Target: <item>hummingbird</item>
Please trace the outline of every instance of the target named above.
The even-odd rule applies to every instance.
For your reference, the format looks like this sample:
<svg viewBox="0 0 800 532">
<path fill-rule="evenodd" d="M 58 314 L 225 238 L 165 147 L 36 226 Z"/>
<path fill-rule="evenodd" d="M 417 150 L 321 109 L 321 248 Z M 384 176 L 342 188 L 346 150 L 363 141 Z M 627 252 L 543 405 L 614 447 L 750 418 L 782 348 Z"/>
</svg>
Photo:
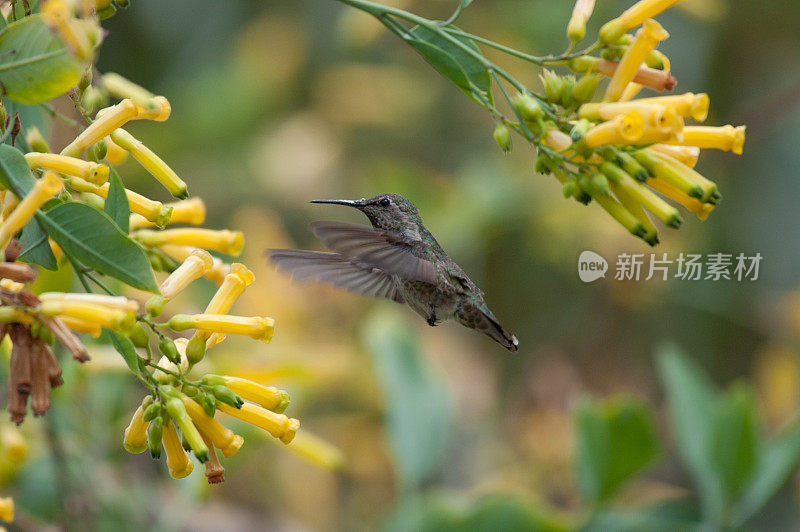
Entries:
<svg viewBox="0 0 800 532">
<path fill-rule="evenodd" d="M 315 280 L 322 281 L 352 292 L 374 297 L 385 298 L 408 306 L 423 317 L 431 327 L 452 319 L 467 327 L 484 333 L 510 351 L 518 351 L 518 339 L 501 325 L 484 300 L 483 293 L 459 266 L 445 252 L 423 223 L 418 210 L 412 202 L 399 194 L 386 193 L 368 199 L 352 200 L 314 200 L 310 203 L 343 205 L 358 209 L 367 216 L 373 227 L 332 221 L 318 221 L 310 224 L 311 231 L 332 252 L 278 249 L 267 250 L 271 260 L 281 270 L 292 273 L 297 281 Z"/>
</svg>

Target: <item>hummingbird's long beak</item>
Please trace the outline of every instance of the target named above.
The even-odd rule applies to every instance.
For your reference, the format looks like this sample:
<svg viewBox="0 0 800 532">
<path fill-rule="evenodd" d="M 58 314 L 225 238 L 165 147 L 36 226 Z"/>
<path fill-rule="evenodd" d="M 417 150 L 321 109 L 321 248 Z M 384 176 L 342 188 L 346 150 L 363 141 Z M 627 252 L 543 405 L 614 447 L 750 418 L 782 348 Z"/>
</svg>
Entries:
<svg viewBox="0 0 800 532">
<path fill-rule="evenodd" d="M 335 200 L 319 199 L 317 200 L 312 200 L 311 203 L 328 204 L 333 204 L 344 205 L 354 207 L 359 207 L 365 205 L 364 200 Z"/>
</svg>

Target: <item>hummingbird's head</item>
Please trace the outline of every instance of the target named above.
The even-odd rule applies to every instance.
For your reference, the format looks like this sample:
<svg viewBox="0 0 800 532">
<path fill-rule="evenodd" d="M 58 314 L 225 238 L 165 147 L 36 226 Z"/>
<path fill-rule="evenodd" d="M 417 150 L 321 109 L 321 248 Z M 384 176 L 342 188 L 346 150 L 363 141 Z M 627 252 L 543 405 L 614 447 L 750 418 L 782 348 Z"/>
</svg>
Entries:
<svg viewBox="0 0 800 532">
<path fill-rule="evenodd" d="M 393 193 L 385 193 L 368 199 L 352 200 L 313 200 L 312 203 L 329 203 L 350 206 L 361 210 L 369 219 L 373 227 L 401 233 L 406 230 L 418 231 L 418 226 L 422 223 L 417 208 L 412 202 L 401 195 Z"/>
</svg>

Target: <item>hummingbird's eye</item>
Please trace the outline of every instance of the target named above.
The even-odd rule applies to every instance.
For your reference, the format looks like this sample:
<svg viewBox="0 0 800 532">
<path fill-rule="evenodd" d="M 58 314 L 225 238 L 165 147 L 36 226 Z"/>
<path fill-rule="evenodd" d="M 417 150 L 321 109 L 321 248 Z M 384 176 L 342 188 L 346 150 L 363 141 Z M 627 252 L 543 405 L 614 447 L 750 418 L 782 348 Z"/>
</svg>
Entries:
<svg viewBox="0 0 800 532">
<path fill-rule="evenodd" d="M 390 204 L 391 203 L 389 199 L 388 198 L 384 198 L 379 201 L 379 205 L 382 207 L 388 207 Z"/>
</svg>

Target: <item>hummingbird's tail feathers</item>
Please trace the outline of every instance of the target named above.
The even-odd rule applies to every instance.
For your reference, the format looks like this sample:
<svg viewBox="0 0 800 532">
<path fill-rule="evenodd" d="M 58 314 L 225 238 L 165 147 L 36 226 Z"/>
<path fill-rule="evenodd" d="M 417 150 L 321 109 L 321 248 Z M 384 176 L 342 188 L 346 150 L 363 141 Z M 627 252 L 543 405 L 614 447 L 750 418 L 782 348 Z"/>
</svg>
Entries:
<svg viewBox="0 0 800 532">
<path fill-rule="evenodd" d="M 476 330 L 485 334 L 507 349 L 512 352 L 517 352 L 519 343 L 516 337 L 504 328 L 490 311 L 478 308 L 478 306 L 470 304 L 466 306 L 462 306 L 455 314 L 457 320 L 463 325 Z"/>
<path fill-rule="evenodd" d="M 402 303 L 403 299 L 397 291 L 393 277 L 377 268 L 361 263 L 356 259 L 349 259 L 337 253 L 322 252 L 302 250 L 272 249 L 266 251 L 273 263 L 277 265 L 280 270 L 293 274 L 293 278 L 298 281 L 307 281 L 314 280 L 326 282 L 343 289 L 368 296 L 386 298 Z"/>
<path fill-rule="evenodd" d="M 422 281 L 432 284 L 436 283 L 436 268 L 432 262 L 414 254 L 421 243 L 404 239 L 402 235 L 355 224 L 327 221 L 319 221 L 310 223 L 310 230 L 330 249 L 348 258 L 356 258 L 360 262 L 378 268 L 391 275 L 397 275 L 405 279 Z"/>
</svg>

